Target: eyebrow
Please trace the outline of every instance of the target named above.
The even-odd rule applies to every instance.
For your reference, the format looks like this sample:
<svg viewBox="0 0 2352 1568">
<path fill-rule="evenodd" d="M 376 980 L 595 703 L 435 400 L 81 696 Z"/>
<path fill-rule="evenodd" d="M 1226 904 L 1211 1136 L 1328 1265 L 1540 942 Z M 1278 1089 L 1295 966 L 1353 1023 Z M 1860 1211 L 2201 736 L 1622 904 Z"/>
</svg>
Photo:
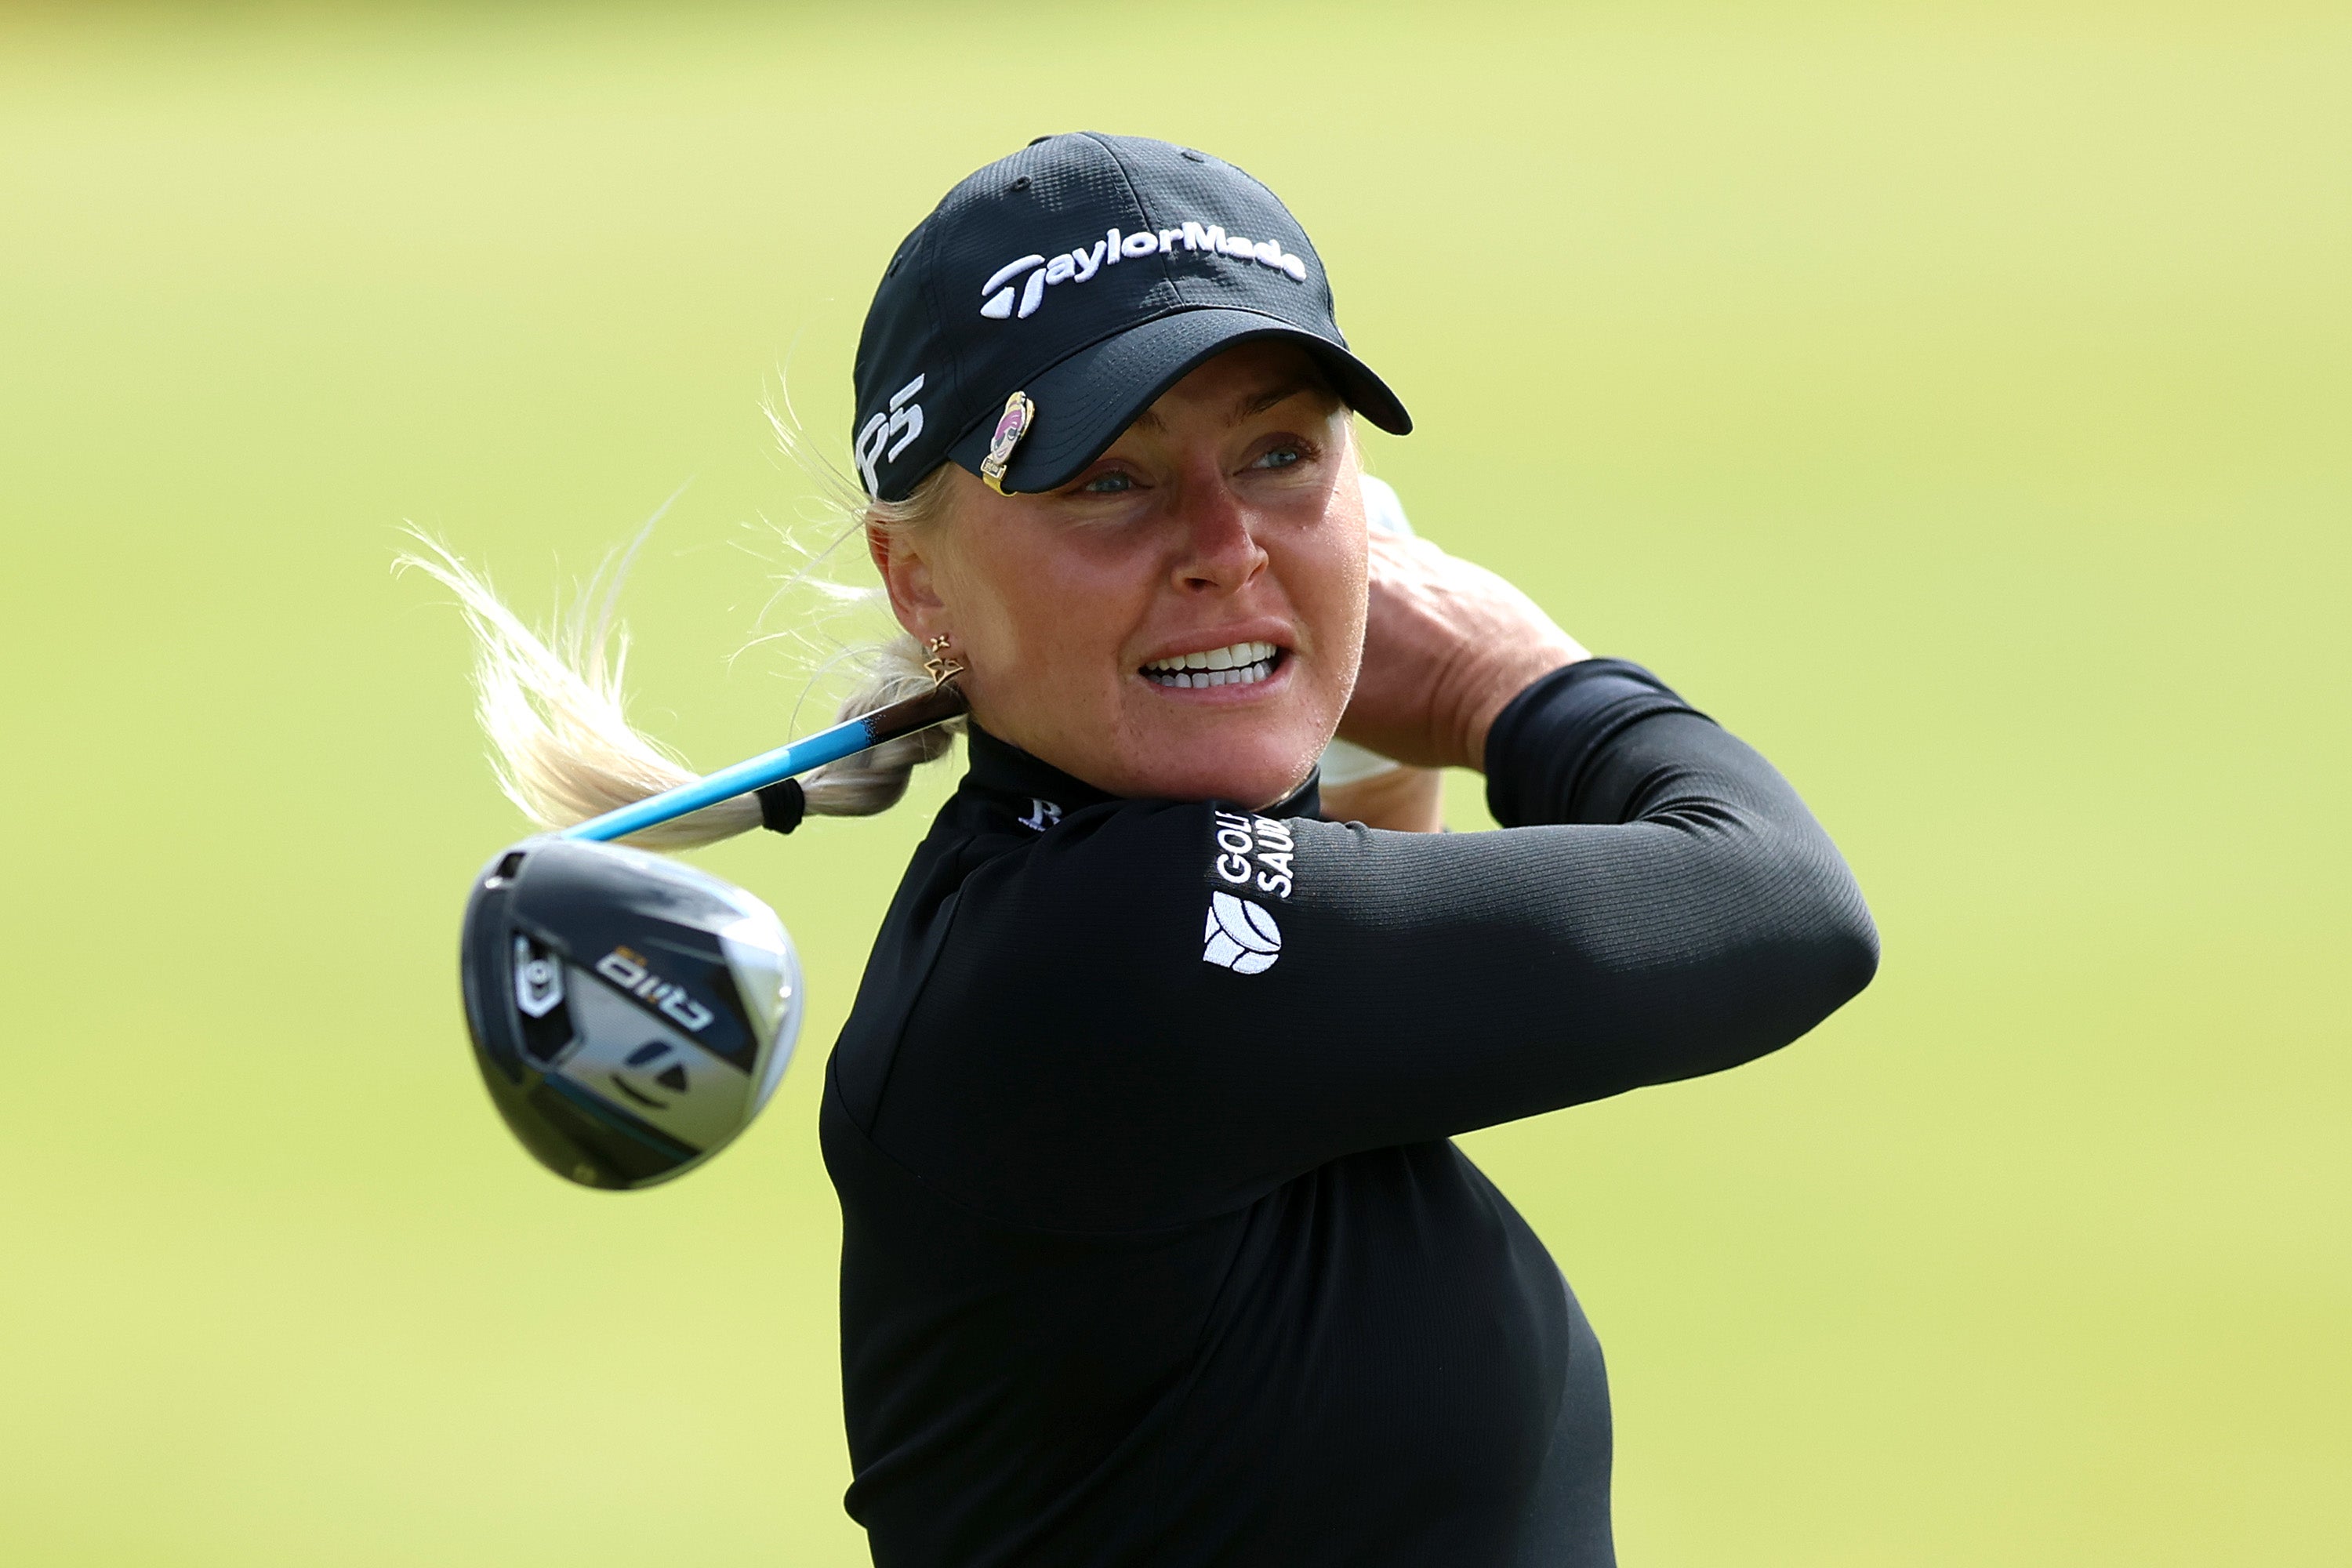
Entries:
<svg viewBox="0 0 2352 1568">
<path fill-rule="evenodd" d="M 1265 412 L 1299 395 L 1313 392 L 1328 393 L 1329 389 L 1319 377 L 1301 376 L 1286 382 L 1267 391 L 1237 401 L 1228 423 L 1236 424 Z"/>
<path fill-rule="evenodd" d="M 1238 425 L 1302 394 L 1320 392 L 1331 395 L 1331 388 L 1318 377 L 1302 376 L 1286 381 L 1268 390 L 1245 395 L 1236 400 L 1228 416 L 1227 426 Z M 1134 418 L 1131 427 L 1164 431 L 1165 426 L 1154 408 L 1148 407 Z"/>
</svg>

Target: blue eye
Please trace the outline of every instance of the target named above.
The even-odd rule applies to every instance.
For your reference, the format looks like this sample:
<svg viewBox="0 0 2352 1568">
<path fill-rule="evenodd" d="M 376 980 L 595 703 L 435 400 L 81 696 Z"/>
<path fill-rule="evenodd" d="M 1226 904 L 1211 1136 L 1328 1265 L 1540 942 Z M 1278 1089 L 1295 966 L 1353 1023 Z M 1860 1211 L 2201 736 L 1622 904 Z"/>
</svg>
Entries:
<svg viewBox="0 0 2352 1568">
<path fill-rule="evenodd" d="M 1273 449 L 1263 455 L 1254 466 L 1274 468 L 1286 468 L 1303 460 L 1303 455 L 1297 447 L 1285 447 Z"/>
<path fill-rule="evenodd" d="M 1134 488 L 1131 477 L 1122 472 L 1110 472 L 1097 477 L 1081 487 L 1081 493 L 1103 495 L 1123 493 Z"/>
</svg>

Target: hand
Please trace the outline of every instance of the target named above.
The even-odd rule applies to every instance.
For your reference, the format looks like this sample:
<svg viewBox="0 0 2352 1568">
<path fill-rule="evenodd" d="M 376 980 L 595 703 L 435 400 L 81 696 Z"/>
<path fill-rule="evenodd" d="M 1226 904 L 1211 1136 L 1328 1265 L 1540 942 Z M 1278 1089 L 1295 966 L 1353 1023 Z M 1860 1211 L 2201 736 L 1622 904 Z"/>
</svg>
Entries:
<svg viewBox="0 0 2352 1568">
<path fill-rule="evenodd" d="M 1374 535 L 1370 542 L 1370 596 L 1364 654 L 1359 679 L 1339 730 L 1342 737 L 1412 765 L 1483 768 L 1487 731 L 1504 706 L 1541 675 L 1591 657 L 1523 593 L 1490 571 L 1447 554 L 1425 540 Z"/>
<path fill-rule="evenodd" d="M 1346 784 L 1325 786 L 1320 792 L 1322 813 L 1327 820 L 1360 823 L 1368 826 L 1395 831 L 1432 833 L 1444 830 L 1443 773 L 1439 770 L 1399 766 Z"/>
</svg>

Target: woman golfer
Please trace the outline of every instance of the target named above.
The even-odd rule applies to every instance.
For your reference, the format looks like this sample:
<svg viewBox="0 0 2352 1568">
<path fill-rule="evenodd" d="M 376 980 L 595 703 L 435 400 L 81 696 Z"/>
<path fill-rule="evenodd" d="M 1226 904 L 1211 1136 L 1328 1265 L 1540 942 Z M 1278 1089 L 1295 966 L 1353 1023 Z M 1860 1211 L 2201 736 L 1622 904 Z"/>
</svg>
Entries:
<svg viewBox="0 0 2352 1568">
<path fill-rule="evenodd" d="M 872 503 L 866 533 L 901 626 L 955 666 L 971 705 L 970 772 L 906 873 L 827 1073 L 821 1134 L 845 1213 L 842 1310 L 854 1514 L 882 1564 L 1585 1564 L 1609 1563 L 1610 1416 L 1600 1348 L 1545 1247 L 1450 1136 L 1749 1059 L 1796 1038 L 1867 983 L 1876 953 L 1865 907 L 1831 842 L 1769 765 L 1639 668 L 1593 658 L 1500 579 L 1412 542 L 1368 545 L 1350 412 L 1398 434 L 1410 427 L 1398 398 L 1343 346 L 1321 263 L 1303 230 L 1265 186 L 1214 157 L 1139 138 L 1048 137 L 964 180 L 900 247 L 879 287 L 857 354 L 856 457 Z M 1344 721 L 1350 736 L 1408 763 L 1483 768 L 1502 833 L 1411 836 L 1318 819 L 1314 761 Z"/>
<path fill-rule="evenodd" d="M 906 637 L 867 702 L 947 672 L 968 696 L 970 771 L 908 868 L 826 1072 L 821 1138 L 845 1214 L 841 1332 L 854 1515 L 884 1568 L 1068 1564 L 1587 1565 L 1610 1563 L 1611 1411 L 1600 1346 L 1546 1248 L 1452 1136 L 1752 1059 L 1801 1036 L 1868 983 L 1877 950 L 1866 908 L 1830 840 L 1773 768 L 1641 668 L 1589 654 L 1507 583 L 1413 540 L 1369 539 L 1352 416 L 1406 432 L 1400 401 L 1343 343 L 1316 249 L 1270 191 L 1217 158 L 1143 138 L 1047 137 L 961 182 L 901 246 L 880 283 L 857 353 L 853 442 L 866 539 Z M 1405 763 L 1483 769 L 1499 833 L 1391 832 L 1318 811 L 1316 759 L 1340 731 Z M 813 779 L 807 809 L 856 813 L 898 798 L 913 747 Z M 771 825 L 790 827 L 801 800 L 770 795 Z M 1454 247 L 1430 246 L 1433 273 L 1461 266 Z"/>
</svg>

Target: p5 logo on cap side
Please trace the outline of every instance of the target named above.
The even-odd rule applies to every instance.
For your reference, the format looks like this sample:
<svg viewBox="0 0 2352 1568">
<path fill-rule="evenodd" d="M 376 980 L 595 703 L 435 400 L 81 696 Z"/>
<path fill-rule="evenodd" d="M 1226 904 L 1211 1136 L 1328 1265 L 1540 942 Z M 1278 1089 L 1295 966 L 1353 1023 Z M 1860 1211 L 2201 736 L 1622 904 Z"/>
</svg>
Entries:
<svg viewBox="0 0 2352 1568">
<path fill-rule="evenodd" d="M 891 396 L 887 412 L 876 412 L 860 430 L 855 444 L 855 458 L 869 496 L 878 495 L 880 483 L 877 469 L 880 463 L 896 459 L 923 433 L 924 420 L 922 405 L 911 401 L 925 386 L 926 376 L 919 374 Z"/>
<path fill-rule="evenodd" d="M 1173 254 L 1177 249 L 1255 262 L 1284 273 L 1297 282 L 1306 282 L 1307 267 L 1302 258 L 1286 252 L 1277 240 L 1255 241 L 1229 232 L 1221 225 L 1187 220 L 1178 227 L 1126 235 L 1114 226 L 1089 246 L 1050 258 L 1034 253 L 1001 267 L 982 287 L 980 314 L 990 320 L 1027 319 L 1041 307 L 1046 287 L 1066 282 L 1086 283 L 1104 268 L 1124 259 Z"/>
</svg>

